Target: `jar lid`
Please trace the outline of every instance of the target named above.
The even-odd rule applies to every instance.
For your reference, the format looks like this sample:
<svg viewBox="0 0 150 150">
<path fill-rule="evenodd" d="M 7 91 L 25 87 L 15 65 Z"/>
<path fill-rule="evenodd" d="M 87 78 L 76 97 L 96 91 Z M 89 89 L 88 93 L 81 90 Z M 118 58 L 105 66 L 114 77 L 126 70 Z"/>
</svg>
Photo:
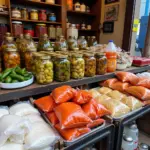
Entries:
<svg viewBox="0 0 150 150">
<path fill-rule="evenodd" d="M 28 41 L 31 37 L 32 36 L 28 33 L 26 34 L 25 35 L 25 39 L 28 39 Z"/>
<path fill-rule="evenodd" d="M 45 51 L 53 51 L 55 49 L 51 48 L 46 48 Z"/>
<path fill-rule="evenodd" d="M 50 59 L 51 57 L 45 54 L 40 54 L 38 57 L 43 60 Z"/>
<path fill-rule="evenodd" d="M 63 59 L 68 58 L 68 55 L 59 54 L 55 56 L 57 57 L 55 58 L 65 58 Z"/>
<path fill-rule="evenodd" d="M 141 143 L 140 146 L 140 148 L 146 149 L 147 150 L 148 149 L 148 145 L 143 143 Z"/>
<path fill-rule="evenodd" d="M 51 13 L 48 15 L 55 15 L 55 13 Z"/>
<path fill-rule="evenodd" d="M 27 51 L 36 52 L 37 50 L 37 48 L 33 47 L 29 48 L 28 47 Z"/>
<path fill-rule="evenodd" d="M 92 36 L 92 38 L 96 38 L 96 36 Z"/>
<path fill-rule="evenodd" d="M 32 9 L 30 10 L 33 12 L 38 12 L 38 10 Z"/>
<path fill-rule="evenodd" d="M 46 24 L 35 24 L 38 26 L 46 26 Z"/>
<path fill-rule="evenodd" d="M 96 55 L 94 56 L 100 57 L 105 56 L 105 53 L 99 52 L 94 54 Z"/>
<path fill-rule="evenodd" d="M 5 38 L 7 39 L 6 40 L 10 41 L 10 42 L 14 40 L 14 38 L 10 36 Z"/>
<path fill-rule="evenodd" d="M 40 12 L 46 12 L 46 10 L 40 10 Z"/>
<path fill-rule="evenodd" d="M 94 54 L 89 52 L 88 53 L 84 53 L 84 56 L 94 56 Z"/>
<path fill-rule="evenodd" d="M 125 135 L 124 134 L 123 139 L 128 142 L 133 142 L 133 141 L 132 137 L 129 137 Z"/>
<path fill-rule="evenodd" d="M 8 37 L 12 34 L 10 32 L 6 32 L 5 35 L 7 37 Z"/>
<path fill-rule="evenodd" d="M 17 49 L 15 48 L 6 48 L 6 51 L 13 52 L 17 51 Z"/>
<path fill-rule="evenodd" d="M 79 53 L 71 53 L 71 56 L 74 57 L 79 58 L 83 57 L 83 54 Z"/>
<path fill-rule="evenodd" d="M 80 39 L 85 39 L 85 36 L 80 36 Z"/>
<path fill-rule="evenodd" d="M 12 21 L 13 24 L 22 24 L 22 22 L 18 21 Z"/>
</svg>

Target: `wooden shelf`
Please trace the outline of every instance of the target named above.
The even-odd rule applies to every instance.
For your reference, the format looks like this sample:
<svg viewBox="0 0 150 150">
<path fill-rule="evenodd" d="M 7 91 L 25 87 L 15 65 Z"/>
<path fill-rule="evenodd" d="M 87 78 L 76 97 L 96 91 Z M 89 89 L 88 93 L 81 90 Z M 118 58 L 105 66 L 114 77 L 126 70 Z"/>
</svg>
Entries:
<svg viewBox="0 0 150 150">
<path fill-rule="evenodd" d="M 77 30 L 83 32 L 97 32 L 97 30 L 88 30 L 84 29 L 86 30 L 82 29 Z"/>
<path fill-rule="evenodd" d="M 86 15 L 95 17 L 96 15 L 93 13 L 82 12 L 78 11 L 69 10 L 66 12 L 78 15 Z"/>
<path fill-rule="evenodd" d="M 8 16 L 10 15 L 2 12 L 1 13 L 0 11 L 0 16 Z"/>
<path fill-rule="evenodd" d="M 27 20 L 14 18 L 11 18 L 11 20 L 16 21 L 28 22 L 39 23 L 52 24 L 61 25 L 63 23 L 59 22 L 54 22 L 46 21 L 32 20 Z"/>
</svg>

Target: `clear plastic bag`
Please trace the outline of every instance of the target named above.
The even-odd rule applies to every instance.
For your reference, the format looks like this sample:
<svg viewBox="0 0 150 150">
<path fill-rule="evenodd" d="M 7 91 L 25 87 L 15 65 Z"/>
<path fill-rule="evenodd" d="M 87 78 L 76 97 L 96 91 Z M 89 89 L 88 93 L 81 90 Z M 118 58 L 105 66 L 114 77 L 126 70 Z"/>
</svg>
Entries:
<svg viewBox="0 0 150 150">
<path fill-rule="evenodd" d="M 43 118 L 39 115 L 35 114 L 32 114 L 24 116 L 24 118 L 29 120 L 31 123 L 40 122 L 44 122 Z"/>
<path fill-rule="evenodd" d="M 103 105 L 101 102 L 106 101 L 104 100 L 108 100 L 112 99 L 108 96 L 106 95 L 102 95 L 94 99 L 98 102 L 97 103 L 101 103 Z"/>
<path fill-rule="evenodd" d="M 1 148 L 0 146 L 0 150 L 24 150 L 23 144 L 19 144 L 11 142 L 6 142 Z"/>
<path fill-rule="evenodd" d="M 106 87 L 103 87 L 101 88 L 97 91 L 101 94 L 107 94 L 112 91 L 110 88 Z"/>
<path fill-rule="evenodd" d="M 91 97 L 95 98 L 101 95 L 97 90 L 98 89 L 92 89 L 90 91 L 89 89 L 89 93 L 93 96 Z"/>
<path fill-rule="evenodd" d="M 6 106 L 0 106 L 0 118 L 5 115 L 8 115 L 9 113 L 9 108 Z"/>
<path fill-rule="evenodd" d="M 121 93 L 122 92 L 120 92 L 116 90 L 113 91 L 108 93 L 107 95 L 113 99 L 117 100 L 121 100 L 122 98 L 126 97 L 126 95 Z"/>
</svg>

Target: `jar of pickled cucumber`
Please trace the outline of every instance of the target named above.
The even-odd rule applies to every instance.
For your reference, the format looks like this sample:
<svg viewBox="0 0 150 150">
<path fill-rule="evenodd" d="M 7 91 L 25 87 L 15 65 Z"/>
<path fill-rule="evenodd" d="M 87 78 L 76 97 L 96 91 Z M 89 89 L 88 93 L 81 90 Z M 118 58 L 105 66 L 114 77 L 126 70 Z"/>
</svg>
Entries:
<svg viewBox="0 0 150 150">
<path fill-rule="evenodd" d="M 107 59 L 104 53 L 97 53 L 95 54 L 96 60 L 96 66 L 97 64 L 96 69 L 96 73 L 97 75 L 101 75 L 107 73 Z"/>
<path fill-rule="evenodd" d="M 37 49 L 35 48 L 30 48 L 32 49 L 27 49 L 27 52 L 26 50 L 24 57 L 25 55 L 25 66 L 28 71 L 32 71 L 32 65 L 33 53 L 37 51 Z"/>
<path fill-rule="evenodd" d="M 68 60 L 68 56 L 66 55 L 61 55 L 59 54 L 55 56 L 54 63 L 54 77 L 56 81 L 64 82 L 70 80 L 70 61 Z"/>
<path fill-rule="evenodd" d="M 96 75 L 96 60 L 93 53 L 86 53 L 84 54 L 85 66 L 85 76 L 88 77 L 92 77 Z"/>
<path fill-rule="evenodd" d="M 51 60 L 50 61 L 51 57 L 49 56 L 47 56 L 43 54 L 42 54 L 38 56 L 36 56 L 35 64 L 34 62 L 35 66 L 35 73 L 36 79 L 39 84 L 47 84 L 52 82 L 53 80 L 53 64 Z"/>
<path fill-rule="evenodd" d="M 71 78 L 76 79 L 80 79 L 84 77 L 85 65 L 84 58 L 83 60 L 83 55 L 81 54 L 73 53 L 75 54 L 71 54 L 70 58 L 71 66 Z"/>
<path fill-rule="evenodd" d="M 3 56 L 3 60 L 5 69 L 8 68 L 13 68 L 17 66 L 20 66 L 20 55 L 18 51 L 16 50 L 18 49 L 12 48 L 7 48 L 4 53 Z"/>
</svg>

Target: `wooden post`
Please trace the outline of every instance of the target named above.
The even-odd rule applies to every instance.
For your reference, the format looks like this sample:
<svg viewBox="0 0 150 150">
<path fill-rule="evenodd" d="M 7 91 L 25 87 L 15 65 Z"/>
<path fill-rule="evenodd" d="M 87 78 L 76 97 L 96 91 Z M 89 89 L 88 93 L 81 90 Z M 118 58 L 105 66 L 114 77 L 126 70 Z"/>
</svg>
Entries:
<svg viewBox="0 0 150 150">
<path fill-rule="evenodd" d="M 149 13 L 149 18 L 147 31 L 145 43 L 143 54 L 143 57 L 150 57 L 150 15 Z"/>
</svg>

